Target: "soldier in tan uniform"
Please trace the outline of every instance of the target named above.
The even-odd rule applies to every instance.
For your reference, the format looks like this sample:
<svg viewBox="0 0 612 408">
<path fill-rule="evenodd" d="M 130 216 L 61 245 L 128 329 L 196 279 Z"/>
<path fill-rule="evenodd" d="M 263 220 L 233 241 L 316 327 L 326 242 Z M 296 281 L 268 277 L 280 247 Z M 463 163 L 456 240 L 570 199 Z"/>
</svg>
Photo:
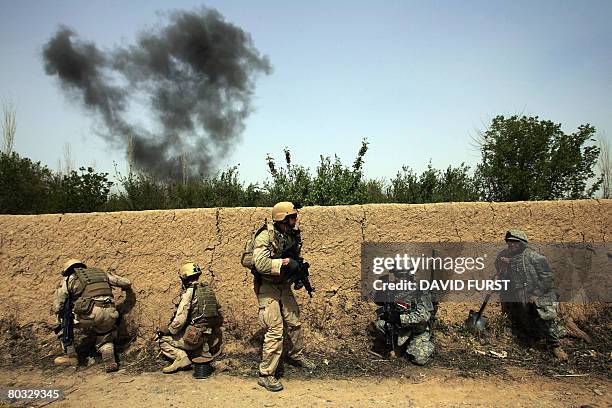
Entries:
<svg viewBox="0 0 612 408">
<path fill-rule="evenodd" d="M 70 298 L 73 303 L 74 327 L 79 328 L 87 335 L 95 337 L 96 348 L 101 353 L 107 372 L 116 371 L 118 367 L 115 358 L 113 341 L 116 337 L 119 314 L 115 306 L 112 287 L 119 287 L 125 290 L 130 290 L 132 284 L 128 279 L 94 268 L 88 268 L 82 261 L 71 259 L 64 264 L 62 274 L 65 278 L 60 286 L 55 292 L 53 306 L 54 313 L 59 314 L 63 308 L 66 301 Z M 70 344 L 64 347 L 65 355 L 57 357 L 53 362 L 57 365 L 77 366 L 78 358 L 74 345 Z"/>
<path fill-rule="evenodd" d="M 168 374 L 189 367 L 191 363 L 188 353 L 193 356 L 197 355 L 210 361 L 220 352 L 222 343 L 221 328 L 223 320 L 218 302 L 212 289 L 208 284 L 199 280 L 202 272 L 199 266 L 194 263 L 185 263 L 180 269 L 179 273 L 182 283 L 182 288 L 178 305 L 174 315 L 168 327 L 160 333 L 160 347 L 164 355 L 173 360 L 172 364 L 164 368 L 162 372 Z"/>
<path fill-rule="evenodd" d="M 295 258 L 300 256 L 301 244 L 299 230 L 295 229 L 298 213 L 292 202 L 279 202 L 272 209 L 272 223 L 267 224 L 255 237 L 253 253 L 254 271 L 254 289 L 258 299 L 259 309 L 259 321 L 262 327 L 266 329 L 259 372 L 258 384 L 270 391 L 279 391 L 284 388 L 275 375 L 283 350 L 283 324 L 287 326 L 287 333 L 291 341 L 291 348 L 288 352 L 288 363 L 310 370 L 314 369 L 315 365 L 303 356 L 303 335 L 299 318 L 299 308 L 292 291 L 290 280 L 291 276 L 296 273 L 299 266 Z"/>
</svg>

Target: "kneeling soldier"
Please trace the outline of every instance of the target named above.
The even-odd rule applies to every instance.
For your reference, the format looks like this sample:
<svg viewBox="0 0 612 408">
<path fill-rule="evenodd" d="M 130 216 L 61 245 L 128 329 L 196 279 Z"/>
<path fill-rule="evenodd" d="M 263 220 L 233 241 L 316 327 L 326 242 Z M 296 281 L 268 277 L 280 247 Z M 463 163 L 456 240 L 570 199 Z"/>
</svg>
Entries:
<svg viewBox="0 0 612 408">
<path fill-rule="evenodd" d="M 427 291 L 405 291 L 397 295 L 394 302 L 382 303 L 377 313 L 379 318 L 370 324 L 369 331 L 375 337 L 385 341 L 390 348 L 392 357 L 399 355 L 404 355 L 413 363 L 417 365 L 425 365 L 430 361 L 435 349 L 432 337 L 432 328 L 435 317 L 436 309 L 431 294 Z"/>
<path fill-rule="evenodd" d="M 53 307 L 53 311 L 59 315 L 64 333 L 62 339 L 65 355 L 56 358 L 53 364 L 74 366 L 78 365 L 78 357 L 72 340 L 72 317 L 74 313 L 74 327 L 79 328 L 87 335 L 95 337 L 96 347 L 101 354 L 106 367 L 107 372 L 116 371 L 118 367 L 115 358 L 113 341 L 116 337 L 119 313 L 116 309 L 112 289 L 113 285 L 128 291 L 131 287 L 131 283 L 128 279 L 94 268 L 89 268 L 82 262 L 72 258 L 64 264 L 62 274 L 65 278 L 61 285 L 55 292 Z"/>
<path fill-rule="evenodd" d="M 222 342 L 221 327 L 223 320 L 215 295 L 212 289 L 207 283 L 198 281 L 202 271 L 196 263 L 187 263 L 180 267 L 179 273 L 182 283 L 180 298 L 175 314 L 166 330 L 161 332 L 160 347 L 163 354 L 174 361 L 161 372 L 168 374 L 189 367 L 191 363 L 188 353 L 194 356 L 199 356 L 212 360 L 220 351 Z"/>
</svg>

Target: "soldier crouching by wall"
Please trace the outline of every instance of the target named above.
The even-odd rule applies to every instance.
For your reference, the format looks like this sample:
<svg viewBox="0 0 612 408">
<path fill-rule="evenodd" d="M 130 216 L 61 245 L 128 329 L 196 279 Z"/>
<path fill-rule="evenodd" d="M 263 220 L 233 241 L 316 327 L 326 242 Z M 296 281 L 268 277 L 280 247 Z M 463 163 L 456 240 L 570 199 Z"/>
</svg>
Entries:
<svg viewBox="0 0 612 408">
<path fill-rule="evenodd" d="M 432 335 L 432 328 L 435 317 L 436 308 L 433 301 L 431 293 L 427 291 L 402 291 L 397 294 L 388 302 L 376 302 L 380 307 L 377 311 L 378 319 L 371 323 L 368 329 L 370 334 L 379 342 L 384 342 L 390 349 L 390 357 L 404 356 L 417 365 L 424 365 L 429 362 L 435 350 Z"/>
<path fill-rule="evenodd" d="M 118 367 L 115 359 L 114 340 L 116 338 L 119 313 L 116 308 L 112 291 L 112 287 L 119 287 L 125 290 L 131 290 L 131 283 L 128 279 L 94 268 L 89 268 L 82 262 L 72 258 L 64 264 L 62 274 L 65 278 L 55 293 L 53 305 L 53 312 L 58 315 L 61 322 L 62 336 L 62 341 L 65 354 L 56 358 L 53 364 L 73 366 L 78 365 L 78 358 L 72 336 L 72 322 L 75 328 L 79 328 L 89 337 L 95 337 L 96 348 L 101 354 L 107 372 L 117 371 Z M 73 313 L 76 318 L 72 321 Z"/>
<path fill-rule="evenodd" d="M 173 360 L 172 364 L 162 369 L 163 373 L 169 374 L 188 367 L 192 364 L 188 354 L 210 360 L 220 353 L 222 341 L 221 327 L 223 320 L 218 302 L 212 289 L 207 283 L 199 281 L 202 271 L 196 263 L 187 263 L 180 267 L 179 273 L 182 283 L 182 288 L 178 305 L 173 318 L 167 328 L 159 333 L 159 341 L 161 350 L 165 356 Z"/>
</svg>

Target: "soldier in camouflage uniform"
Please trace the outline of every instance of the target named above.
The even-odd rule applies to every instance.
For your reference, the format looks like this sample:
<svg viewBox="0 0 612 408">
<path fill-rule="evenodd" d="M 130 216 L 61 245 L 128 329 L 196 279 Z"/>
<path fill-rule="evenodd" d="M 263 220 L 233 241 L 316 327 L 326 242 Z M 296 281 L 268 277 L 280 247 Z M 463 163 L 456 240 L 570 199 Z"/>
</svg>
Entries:
<svg viewBox="0 0 612 408">
<path fill-rule="evenodd" d="M 369 332 L 379 340 L 386 340 L 387 333 L 385 329 L 387 325 L 392 324 L 397 328 L 397 344 L 392 345 L 392 352 L 394 357 L 396 351 L 405 356 L 416 365 L 424 365 L 428 363 L 435 350 L 431 331 L 436 309 L 433 302 L 431 293 L 427 291 L 403 291 L 394 296 L 394 313 L 385 320 L 385 316 L 381 316 L 375 321 L 370 324 Z"/>
<path fill-rule="evenodd" d="M 268 223 L 255 237 L 253 253 L 254 269 L 254 288 L 259 304 L 259 323 L 266 331 L 264 338 L 259 374 L 258 384 L 270 391 L 279 391 L 284 388 L 275 375 L 283 351 L 284 323 L 287 327 L 287 333 L 291 341 L 291 348 L 288 352 L 288 363 L 312 371 L 316 366 L 303 356 L 303 338 L 298 305 L 293 295 L 290 278 L 300 269 L 295 257 L 300 256 L 301 242 L 299 230 L 295 229 L 298 213 L 292 202 L 279 202 L 272 209 L 272 223 Z"/>
<path fill-rule="evenodd" d="M 220 352 L 222 342 L 221 327 L 223 320 L 217 300 L 211 287 L 204 282 L 200 282 L 201 270 L 196 263 L 187 263 L 181 266 L 179 273 L 182 283 L 182 289 L 175 313 L 168 327 L 159 333 L 160 348 L 164 355 L 173 360 L 170 365 L 162 369 L 163 373 L 169 374 L 189 367 L 191 363 L 188 353 L 192 355 L 201 357 L 202 362 L 211 361 Z"/>
<path fill-rule="evenodd" d="M 117 287 L 127 290 L 131 290 L 131 282 L 125 278 L 93 268 L 88 268 L 82 261 L 71 259 L 64 264 L 62 274 L 65 278 L 60 286 L 55 292 L 53 306 L 53 312 L 57 314 L 63 309 L 65 301 L 70 297 L 73 301 L 74 327 L 79 328 L 89 337 L 95 337 L 96 349 L 101 353 L 107 372 L 116 371 L 118 367 L 115 358 L 113 341 L 116 337 L 119 314 L 115 306 L 112 287 Z M 53 362 L 57 365 L 77 366 L 78 358 L 74 345 L 72 344 L 65 347 L 65 355 L 57 357 Z"/>
<path fill-rule="evenodd" d="M 504 237 L 508 247 L 499 254 L 495 264 L 500 279 L 510 279 L 510 291 L 501 294 L 502 308 L 511 320 L 516 328 L 533 338 L 545 338 L 547 344 L 552 350 L 555 357 L 562 361 L 567 360 L 567 355 L 560 345 L 560 338 L 565 335 L 565 329 L 558 319 L 558 304 L 555 289 L 554 276 L 546 258 L 528 247 L 528 240 L 526 234 L 520 230 L 509 230 Z"/>
</svg>

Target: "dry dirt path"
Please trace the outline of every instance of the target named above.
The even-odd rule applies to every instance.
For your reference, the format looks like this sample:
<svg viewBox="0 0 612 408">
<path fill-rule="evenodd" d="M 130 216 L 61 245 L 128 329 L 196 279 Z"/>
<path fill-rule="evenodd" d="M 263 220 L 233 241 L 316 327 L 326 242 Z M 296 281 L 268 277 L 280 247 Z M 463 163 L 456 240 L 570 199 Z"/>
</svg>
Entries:
<svg viewBox="0 0 612 408">
<path fill-rule="evenodd" d="M 543 406 L 547 407 L 572 406 L 611 407 L 612 403 L 610 381 L 604 378 L 579 377 L 567 378 L 544 378 L 524 370 L 515 370 L 503 379 L 493 376 L 478 378 L 462 378 L 452 371 L 434 369 L 410 379 L 381 379 L 362 377 L 341 380 L 331 379 L 283 378 L 285 390 L 279 393 L 269 393 L 257 385 L 255 378 L 216 374 L 205 380 L 194 380 L 189 371 L 167 376 L 160 373 L 129 374 L 123 371 L 112 374 L 103 373 L 98 366 L 76 371 L 71 368 L 3 370 L 0 374 L 0 386 L 15 388 L 34 385 L 47 388 L 58 387 L 67 392 L 65 399 L 46 405 L 52 407 L 113 407 L 189 407 L 198 406 L 229 407 L 360 407 L 499 406 L 504 407 Z M 2 402 L 0 406 L 24 406 L 24 404 Z M 39 401 L 28 406 L 42 406 L 45 402 Z"/>
</svg>

